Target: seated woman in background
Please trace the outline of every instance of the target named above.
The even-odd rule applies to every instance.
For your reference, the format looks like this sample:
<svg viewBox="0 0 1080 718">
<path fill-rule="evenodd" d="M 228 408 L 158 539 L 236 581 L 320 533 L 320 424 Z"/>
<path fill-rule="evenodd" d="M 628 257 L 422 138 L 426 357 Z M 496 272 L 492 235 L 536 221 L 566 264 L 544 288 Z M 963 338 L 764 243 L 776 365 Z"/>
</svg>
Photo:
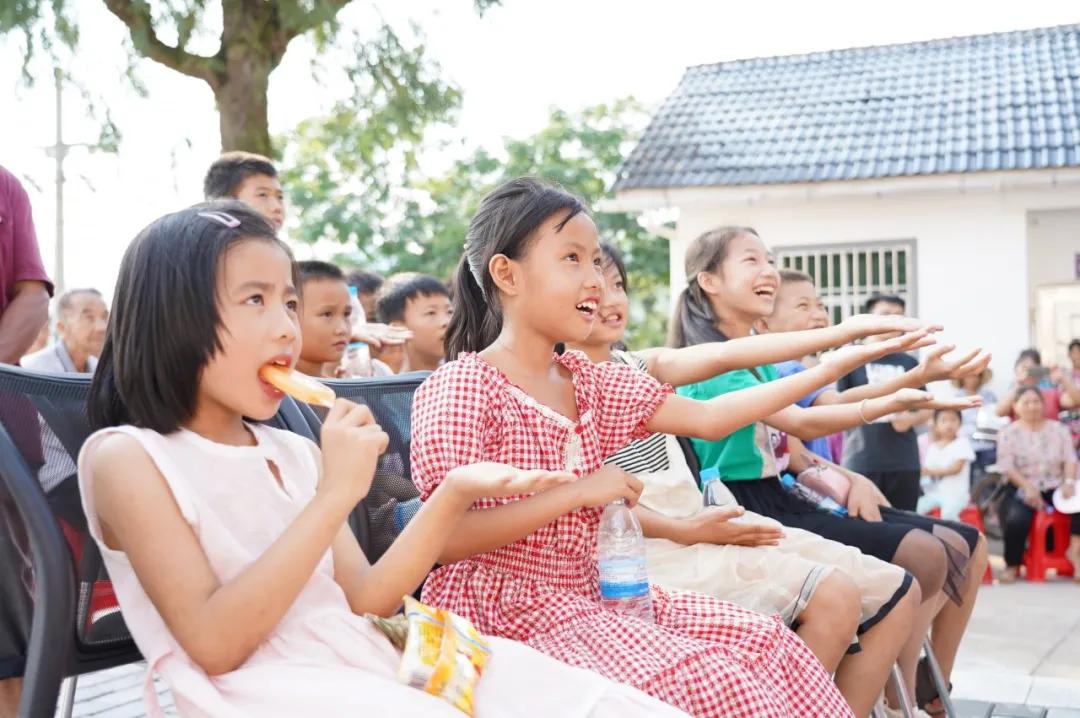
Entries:
<svg viewBox="0 0 1080 718">
<path fill-rule="evenodd" d="M 1000 578 L 1002 583 L 1011 583 L 1016 580 L 1034 513 L 1051 505 L 1053 491 L 1061 486 L 1066 497 L 1073 495 L 1077 473 L 1077 462 L 1068 428 L 1059 422 L 1045 417 L 1044 396 L 1036 386 L 1024 386 L 1017 390 L 1014 404 L 1017 420 L 1001 431 L 998 437 L 998 468 L 1015 488 L 1003 501 L 999 510 L 1004 533 L 1006 570 Z M 1080 513 L 1072 515 L 1072 537 L 1068 556 L 1075 566 L 1080 566 Z"/>
</svg>

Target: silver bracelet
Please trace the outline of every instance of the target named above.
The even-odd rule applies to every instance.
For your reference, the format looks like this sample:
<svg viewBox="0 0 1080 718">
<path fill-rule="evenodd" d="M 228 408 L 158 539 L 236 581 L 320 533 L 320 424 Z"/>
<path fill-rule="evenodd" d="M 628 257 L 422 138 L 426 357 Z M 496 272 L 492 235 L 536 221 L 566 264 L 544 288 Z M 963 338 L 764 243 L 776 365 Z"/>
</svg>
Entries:
<svg viewBox="0 0 1080 718">
<path fill-rule="evenodd" d="M 873 423 L 865 417 L 864 412 L 864 408 L 866 403 L 869 399 L 865 399 L 860 402 L 858 409 L 858 414 L 863 423 L 867 425 Z"/>
</svg>

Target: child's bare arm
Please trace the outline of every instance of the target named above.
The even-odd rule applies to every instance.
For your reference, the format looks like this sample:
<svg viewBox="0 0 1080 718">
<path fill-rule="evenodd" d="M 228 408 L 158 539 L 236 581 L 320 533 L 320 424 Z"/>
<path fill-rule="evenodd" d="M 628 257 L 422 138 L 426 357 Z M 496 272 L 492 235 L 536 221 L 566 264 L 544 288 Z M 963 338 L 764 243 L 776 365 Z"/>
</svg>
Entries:
<svg viewBox="0 0 1080 718">
<path fill-rule="evenodd" d="M 831 388 L 823 390 L 814 401 L 813 407 L 837 404 L 850 403 L 886 396 L 904 388 L 918 388 L 935 381 L 950 379 L 960 379 L 968 375 L 983 371 L 989 364 L 993 356 L 978 349 L 947 361 L 943 357 L 956 347 L 950 345 L 939 345 L 928 351 L 920 365 L 900 375 L 876 384 L 870 383 L 850 388 L 841 392 Z"/>
<path fill-rule="evenodd" d="M 917 319 L 883 315 L 857 315 L 836 326 L 821 329 L 756 335 L 677 349 L 669 348 L 652 348 L 637 353 L 645 359 L 649 373 L 662 382 L 677 386 L 695 383 L 729 371 L 795 359 L 851 342 L 869 335 L 890 333 L 896 331 L 916 331 L 926 337 L 939 327 L 918 328 L 922 325 Z"/>
<path fill-rule="evenodd" d="M 823 435 L 861 422 L 854 405 L 828 407 L 812 410 L 820 413 L 812 414 L 791 405 L 817 388 L 833 381 L 866 362 L 885 355 L 923 345 L 927 338 L 921 331 L 878 343 L 848 346 L 831 354 L 818 366 L 785 378 L 733 392 L 705 401 L 697 401 L 676 396 L 669 397 L 654 414 L 648 425 L 650 431 L 695 437 L 707 440 L 719 440 L 745 425 L 768 418 L 783 421 L 788 417 L 809 416 L 812 425 L 790 432 L 802 437 Z M 872 420 L 888 413 L 880 410 L 895 406 L 894 398 L 872 400 L 863 407 L 866 418 Z"/>
<path fill-rule="evenodd" d="M 607 466 L 576 481 L 514 502 L 490 508 L 469 510 L 451 533 L 439 560 L 443 563 L 449 563 L 467 558 L 472 555 L 492 551 L 519 540 L 563 515 L 583 506 L 602 506 L 618 498 L 624 498 L 630 506 L 635 505 L 643 486 L 639 480 L 614 466 Z"/>
<path fill-rule="evenodd" d="M 239 668 L 279 622 L 306 583 L 345 520 L 351 505 L 327 494 L 318 495 L 264 554 L 232 581 L 221 583 L 212 569 L 196 535 L 183 516 L 162 474 L 138 441 L 125 435 L 106 436 L 96 449 L 93 476 L 94 500 L 106 545 L 125 553 L 146 593 L 181 646 L 204 671 L 213 676 Z"/>
<path fill-rule="evenodd" d="M 566 472 L 522 471 L 506 465 L 487 462 L 455 468 L 450 472 L 384 554 L 373 566 L 369 564 L 351 532 L 345 527 L 334 543 L 335 578 L 342 587 L 354 612 L 360 614 L 371 612 L 385 616 L 393 614 L 401 604 L 403 596 L 413 592 L 438 560 L 447 561 L 442 555 L 449 540 L 459 532 L 458 526 L 467 513 L 470 506 L 480 497 L 539 492 L 536 498 L 557 492 L 562 485 L 575 481 L 577 477 Z"/>
</svg>

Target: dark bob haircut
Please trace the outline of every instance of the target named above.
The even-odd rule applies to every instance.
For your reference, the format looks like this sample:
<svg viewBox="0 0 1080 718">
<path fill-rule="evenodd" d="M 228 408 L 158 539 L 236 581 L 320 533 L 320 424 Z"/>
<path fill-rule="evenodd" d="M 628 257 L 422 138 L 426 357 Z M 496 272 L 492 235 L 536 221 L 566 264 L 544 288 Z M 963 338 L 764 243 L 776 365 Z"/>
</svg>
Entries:
<svg viewBox="0 0 1080 718">
<path fill-rule="evenodd" d="M 113 307 L 103 350 L 93 379 L 87 409 L 94 429 L 129 424 L 169 434 L 193 418 L 200 375 L 210 359 L 221 349 L 220 333 L 222 326 L 218 302 L 218 282 L 225 254 L 241 241 L 264 241 L 279 247 L 292 259 L 290 249 L 276 237 L 272 226 L 257 211 L 238 201 L 218 201 L 201 204 L 160 218 L 141 231 L 124 254 L 115 290 Z M 295 263 L 292 281 L 297 282 Z"/>
<path fill-rule="evenodd" d="M 406 304 L 417 297 L 439 295 L 450 297 L 448 287 L 435 277 L 420 273 L 409 272 L 393 275 L 387 279 L 378 292 L 376 303 L 376 320 L 383 324 L 395 321 L 404 322 Z"/>
</svg>

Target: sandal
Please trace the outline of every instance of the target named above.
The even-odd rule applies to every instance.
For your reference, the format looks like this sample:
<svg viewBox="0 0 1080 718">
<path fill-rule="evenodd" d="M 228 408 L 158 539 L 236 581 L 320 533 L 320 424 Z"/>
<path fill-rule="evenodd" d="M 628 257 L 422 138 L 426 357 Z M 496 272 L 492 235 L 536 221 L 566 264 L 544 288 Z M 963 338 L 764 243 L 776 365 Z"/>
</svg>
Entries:
<svg viewBox="0 0 1080 718">
<path fill-rule="evenodd" d="M 916 670 L 916 697 L 917 705 L 929 716 L 940 716 L 945 715 L 944 705 L 927 663 L 927 659 L 924 657 L 919 660 Z M 947 686 L 950 693 L 953 687 L 951 683 Z"/>
<path fill-rule="evenodd" d="M 1018 577 L 1018 569 L 1013 567 L 1008 567 L 1003 571 L 999 577 L 999 583 L 1006 585 L 1015 583 Z"/>
</svg>

